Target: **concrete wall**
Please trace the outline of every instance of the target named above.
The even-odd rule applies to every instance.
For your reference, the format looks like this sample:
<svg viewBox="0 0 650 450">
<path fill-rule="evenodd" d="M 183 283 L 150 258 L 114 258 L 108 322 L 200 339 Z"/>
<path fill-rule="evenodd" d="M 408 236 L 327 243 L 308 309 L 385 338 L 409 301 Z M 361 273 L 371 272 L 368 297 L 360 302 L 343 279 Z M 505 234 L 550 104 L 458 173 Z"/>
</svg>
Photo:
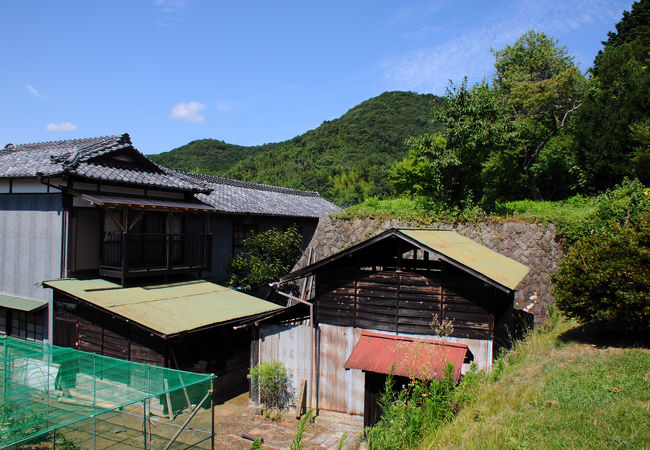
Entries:
<svg viewBox="0 0 650 450">
<path fill-rule="evenodd" d="M 531 224 L 515 222 L 464 224 L 453 224 L 437 223 L 424 226 L 418 223 L 395 220 L 380 220 L 361 219 L 347 220 L 330 217 L 322 217 L 308 249 L 295 268 L 305 267 L 311 247 L 313 254 L 313 262 L 322 259 L 376 235 L 392 227 L 420 227 L 446 229 L 451 229 L 489 248 L 530 267 L 531 271 L 520 284 L 515 303 L 515 308 L 524 309 L 534 314 L 536 323 L 545 319 L 546 307 L 554 302 L 550 292 L 552 285 L 550 274 L 555 272 L 564 255 L 555 235 L 555 227 L 551 224 Z"/>
<path fill-rule="evenodd" d="M 0 196 L 0 293 L 21 297 L 44 300 L 51 300 L 52 295 L 51 290 L 34 285 L 39 282 L 48 279 L 61 277 L 63 215 L 61 194 L 8 194 Z"/>
</svg>

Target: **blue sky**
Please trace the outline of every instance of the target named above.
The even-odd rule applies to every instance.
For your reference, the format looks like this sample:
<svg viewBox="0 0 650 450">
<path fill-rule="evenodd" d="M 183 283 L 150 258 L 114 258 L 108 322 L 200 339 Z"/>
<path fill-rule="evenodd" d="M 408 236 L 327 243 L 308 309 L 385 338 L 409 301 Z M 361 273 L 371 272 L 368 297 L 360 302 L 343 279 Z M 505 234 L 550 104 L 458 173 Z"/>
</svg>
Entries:
<svg viewBox="0 0 650 450">
<path fill-rule="evenodd" d="M 136 147 L 145 153 L 160 153 L 201 138 L 213 138 L 240 145 L 252 145 L 289 139 L 338 116 L 364 100 L 390 90 L 406 90 L 443 95 L 449 79 L 459 83 L 465 75 L 472 82 L 491 76 L 493 61 L 490 48 L 500 49 L 531 28 L 545 32 L 567 47 L 583 71 L 590 66 L 601 45 L 632 1 L 608 0 L 400 1 L 396 0 L 258 1 L 158 0 L 64 1 L 8 0 L 0 3 L 3 31 L 0 53 L 4 68 L 0 73 L 0 145 L 129 133 Z"/>
</svg>

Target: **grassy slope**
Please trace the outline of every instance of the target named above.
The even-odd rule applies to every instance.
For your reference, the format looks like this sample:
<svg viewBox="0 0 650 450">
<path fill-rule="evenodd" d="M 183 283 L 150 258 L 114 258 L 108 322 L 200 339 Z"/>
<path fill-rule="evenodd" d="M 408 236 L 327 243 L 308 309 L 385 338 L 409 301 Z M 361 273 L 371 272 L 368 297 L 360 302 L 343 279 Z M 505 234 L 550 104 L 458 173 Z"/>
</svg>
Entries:
<svg viewBox="0 0 650 450">
<path fill-rule="evenodd" d="M 650 444 L 650 349 L 617 344 L 612 345 L 612 340 L 597 331 L 586 332 L 574 322 L 560 320 L 556 325 L 537 330 L 506 357 L 502 376 L 495 382 L 485 381 L 479 386 L 475 402 L 464 407 L 454 421 L 437 430 L 435 434 L 423 440 L 422 448 L 648 448 Z"/>
</svg>

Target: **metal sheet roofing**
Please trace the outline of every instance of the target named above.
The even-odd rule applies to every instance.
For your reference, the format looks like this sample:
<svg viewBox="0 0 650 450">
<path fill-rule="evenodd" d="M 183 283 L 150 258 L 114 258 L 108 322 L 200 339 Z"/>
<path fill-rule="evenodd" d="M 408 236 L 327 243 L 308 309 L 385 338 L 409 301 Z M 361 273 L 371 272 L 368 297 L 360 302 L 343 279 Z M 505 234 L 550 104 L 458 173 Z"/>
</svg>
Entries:
<svg viewBox="0 0 650 450">
<path fill-rule="evenodd" d="M 416 248 L 419 248 L 481 279 L 486 282 L 507 292 L 514 290 L 530 270 L 530 268 L 512 259 L 500 254 L 453 231 L 447 230 L 393 228 L 310 265 L 280 277 L 279 281 L 284 282 L 312 274 L 315 270 L 370 246 L 379 245 L 384 240 L 390 238 L 399 238 Z"/>
<path fill-rule="evenodd" d="M 517 286 L 530 270 L 528 267 L 512 259 L 502 255 L 451 230 L 398 229 L 399 232 L 437 253 L 453 260 L 465 267 L 470 269 L 512 290 L 516 289 Z"/>
<path fill-rule="evenodd" d="M 148 209 L 196 210 L 201 211 L 215 211 L 215 207 L 196 202 L 188 202 L 154 198 L 148 197 L 127 197 L 111 195 L 90 194 L 69 190 L 72 194 L 84 199 L 93 204 L 103 206 L 125 206 L 138 207 Z"/>
<path fill-rule="evenodd" d="M 30 299 L 24 298 L 5 295 L 0 295 L 0 307 L 3 307 L 22 311 L 29 312 L 36 310 L 47 305 L 47 301 Z"/>
<path fill-rule="evenodd" d="M 101 279 L 80 280 L 76 279 L 59 279 L 42 282 L 46 286 L 61 291 L 73 297 L 89 303 L 103 310 L 137 323 L 166 337 L 189 331 L 234 321 L 280 309 L 280 306 L 216 284 L 202 280 L 150 286 L 126 287 Z"/>
<path fill-rule="evenodd" d="M 461 368 L 468 352 L 468 347 L 464 344 L 438 341 L 427 339 L 390 335 L 370 332 L 363 332 L 345 364 L 345 369 L 359 369 L 365 371 L 386 374 L 391 372 L 395 375 L 399 376 L 442 380 L 445 368 L 449 362 L 453 363 L 454 381 L 458 382 L 461 372 Z"/>
</svg>

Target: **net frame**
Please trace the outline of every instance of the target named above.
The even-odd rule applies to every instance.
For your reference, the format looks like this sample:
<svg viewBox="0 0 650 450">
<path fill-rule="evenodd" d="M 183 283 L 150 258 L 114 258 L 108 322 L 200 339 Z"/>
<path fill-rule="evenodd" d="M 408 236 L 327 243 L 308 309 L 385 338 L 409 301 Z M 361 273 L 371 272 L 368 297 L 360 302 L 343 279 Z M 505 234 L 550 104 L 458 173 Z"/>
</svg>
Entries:
<svg viewBox="0 0 650 450">
<path fill-rule="evenodd" d="M 111 411 L 120 411 L 127 406 L 139 403 L 146 404 L 145 413 L 150 415 L 152 402 L 159 404 L 160 413 L 173 417 L 176 412 L 206 400 L 211 392 L 214 375 L 194 373 L 123 360 L 45 343 L 22 340 L 0 335 L 0 449 L 27 442 L 85 420 L 92 419 L 94 432 L 95 418 Z M 171 393 L 175 393 L 176 402 L 172 402 Z"/>
</svg>

